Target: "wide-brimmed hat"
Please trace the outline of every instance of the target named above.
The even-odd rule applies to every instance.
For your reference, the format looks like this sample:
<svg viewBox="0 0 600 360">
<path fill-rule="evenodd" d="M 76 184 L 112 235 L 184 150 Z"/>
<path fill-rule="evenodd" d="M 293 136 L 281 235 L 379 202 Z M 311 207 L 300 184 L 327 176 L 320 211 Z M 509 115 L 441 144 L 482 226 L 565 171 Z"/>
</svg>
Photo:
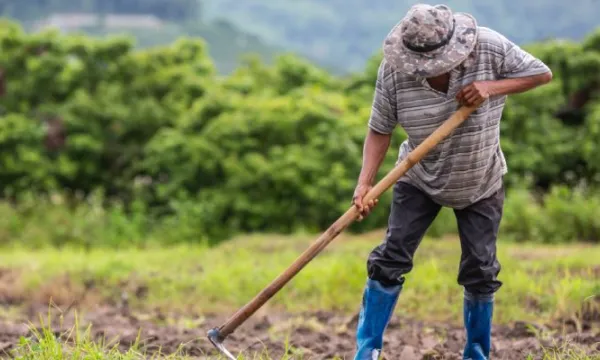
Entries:
<svg viewBox="0 0 600 360">
<path fill-rule="evenodd" d="M 454 13 L 447 5 L 440 5 L 416 4 L 410 8 L 405 17 L 393 28 L 384 41 L 383 50 L 386 61 L 397 71 L 412 75 L 424 77 L 433 77 L 446 73 L 464 61 L 474 49 L 477 41 L 478 31 L 477 22 L 472 15 L 465 13 Z"/>
</svg>

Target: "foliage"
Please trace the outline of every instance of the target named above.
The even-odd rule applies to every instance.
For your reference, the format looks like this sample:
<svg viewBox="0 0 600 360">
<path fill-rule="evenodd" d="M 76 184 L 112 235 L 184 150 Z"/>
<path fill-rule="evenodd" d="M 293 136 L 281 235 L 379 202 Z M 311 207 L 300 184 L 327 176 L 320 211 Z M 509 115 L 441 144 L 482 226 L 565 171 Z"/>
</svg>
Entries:
<svg viewBox="0 0 600 360">
<path fill-rule="evenodd" d="M 600 242 L 600 221 L 597 215 L 600 210 L 600 196 L 595 192 L 586 191 L 579 189 L 572 190 L 564 186 L 556 186 L 545 196 L 543 204 L 538 204 L 525 189 L 514 190 L 507 204 L 502 225 L 502 232 L 518 241 L 540 241 L 554 243 L 580 241 Z"/>
<path fill-rule="evenodd" d="M 16 244 L 29 248 L 37 248 L 47 246 L 61 247 L 106 248 L 151 247 L 157 245 L 202 244 L 211 245 L 233 235 L 235 231 L 259 231 L 283 233 L 305 229 L 311 234 L 330 225 L 322 223 L 319 229 L 319 219 L 310 218 L 316 213 L 335 218 L 342 212 L 324 208 L 319 201 L 311 212 L 299 210 L 291 203 L 259 200 L 242 198 L 241 204 L 227 195 L 226 191 L 219 192 L 215 190 L 210 195 L 170 202 L 172 213 L 160 217 L 154 216 L 146 204 L 139 199 L 126 206 L 122 202 L 107 199 L 101 192 L 94 192 L 85 199 L 79 198 L 74 201 L 58 194 L 47 196 L 21 195 L 18 203 L 0 202 L 0 246 Z M 596 243 L 600 242 L 600 222 L 597 215 L 600 211 L 600 193 L 578 189 L 572 190 L 563 186 L 556 186 L 546 195 L 543 202 L 537 202 L 526 188 L 516 188 L 508 191 L 500 233 L 501 239 L 521 242 L 560 243 L 583 241 Z M 433 239 L 457 234 L 457 226 L 452 210 L 444 207 L 426 234 Z M 384 226 L 388 209 L 379 207 L 369 217 L 368 229 Z M 282 220 L 280 214 L 297 214 L 293 221 Z M 260 205 L 249 209 L 243 206 L 253 200 Z M 228 191 L 239 197 L 240 192 L 233 189 Z M 261 218 L 259 214 L 267 214 L 268 218 Z"/>
<path fill-rule="evenodd" d="M 252 57 L 228 77 L 219 77 L 202 40 L 182 39 L 169 46 L 136 51 L 126 38 L 99 39 L 54 33 L 28 34 L 7 22 L 0 33 L 0 60 L 6 91 L 0 99 L 2 118 L 0 122 L 0 190 L 7 200 L 24 206 L 27 196 L 60 194 L 76 214 L 81 200 L 99 193 L 102 206 L 117 202 L 124 215 L 139 207 L 145 216 L 135 225 L 144 228 L 155 219 L 167 228 L 182 227 L 181 241 L 217 241 L 239 231 L 283 232 L 323 230 L 347 209 L 361 164 L 362 148 L 380 54 L 372 58 L 364 73 L 341 78 L 292 55 L 280 55 L 270 67 Z M 509 188 L 527 187 L 545 192 L 556 186 L 571 186 L 582 183 L 593 187 L 598 182 L 597 151 L 600 117 L 600 103 L 593 99 L 575 112 L 579 122 L 564 122 L 554 115 L 572 95 L 594 83 L 600 73 L 600 32 L 590 35 L 584 43 L 549 42 L 532 45 L 531 50 L 556 70 L 553 84 L 509 99 L 503 123 L 502 140 L 510 170 L 506 180 Z M 598 205 L 589 201 L 590 211 L 576 220 L 572 232 L 542 235 L 547 240 L 564 236 L 597 240 L 597 230 L 592 215 Z M 58 119 L 65 125 L 66 143 L 62 148 L 46 148 L 48 119 Z M 382 209 L 350 229 L 360 231 L 385 226 L 387 213 Z M 379 176 L 395 165 L 398 146 L 406 135 L 398 129 Z M 554 220 L 580 208 L 557 206 L 549 219 Z M 134 242 L 129 235 L 110 235 L 114 242 Z M 553 192 L 548 201 L 577 202 Z M 382 197 L 379 207 L 389 207 L 389 191 Z M 520 235 L 531 228 L 510 230 Z M 443 234 L 443 227 L 431 231 Z M 128 230 L 118 229 L 117 233 L 126 234 Z"/>
<path fill-rule="evenodd" d="M 231 0 L 205 0 L 203 6 L 206 17 L 220 17 L 232 22 L 244 31 L 256 34 L 266 41 L 291 51 L 296 51 L 338 72 L 360 71 L 368 58 L 380 48 L 386 35 L 416 1 L 329 0 L 325 2 L 317 0 L 246 0 L 242 2 Z M 472 13 L 480 24 L 491 27 L 505 34 L 514 41 L 522 44 L 554 38 L 580 39 L 598 24 L 596 15 L 599 4 L 594 0 L 558 1 L 539 0 L 526 2 L 511 1 L 486 2 L 471 0 L 447 0 L 447 4 L 455 11 Z"/>
<path fill-rule="evenodd" d="M 56 25 L 66 21 L 64 31 L 79 32 L 96 37 L 102 37 L 126 34 L 135 39 L 135 47 L 144 49 L 150 47 L 170 45 L 183 37 L 201 37 L 206 43 L 210 57 L 215 58 L 215 67 L 221 73 L 228 74 L 238 66 L 242 57 L 250 53 L 260 56 L 263 61 L 269 62 L 278 50 L 276 46 L 268 45 L 261 39 L 253 34 L 244 32 L 230 22 L 222 19 L 204 20 L 201 11 L 201 0 L 142 0 L 136 1 L 100 0 L 47 0 L 25 1 L 6 0 L 0 2 L 0 16 L 20 21 L 24 28 L 32 32 L 37 31 L 41 23 L 50 20 Z M 109 26 L 102 23 L 103 15 L 140 16 L 153 16 L 162 22 L 162 26 L 155 27 L 146 25 L 142 27 L 130 26 L 124 24 Z M 87 23 L 89 15 L 96 16 L 98 22 L 94 25 Z M 52 17 L 56 16 L 70 16 L 70 21 Z M 76 29 L 71 27 L 80 22 Z"/>
</svg>

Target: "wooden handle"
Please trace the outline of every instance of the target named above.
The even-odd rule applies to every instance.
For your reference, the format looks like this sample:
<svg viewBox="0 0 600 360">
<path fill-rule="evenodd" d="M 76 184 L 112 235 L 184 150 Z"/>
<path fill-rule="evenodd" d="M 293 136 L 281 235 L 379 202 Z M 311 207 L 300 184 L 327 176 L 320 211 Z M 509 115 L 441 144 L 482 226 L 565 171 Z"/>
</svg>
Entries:
<svg viewBox="0 0 600 360">
<path fill-rule="evenodd" d="M 230 334 L 273 296 L 336 237 L 354 221 L 358 218 L 359 213 L 355 206 L 352 206 L 339 218 L 304 252 L 281 274 L 248 303 L 240 309 L 225 323 L 219 329 L 220 336 L 224 338 Z M 364 198 L 365 202 L 376 199 L 395 183 L 413 166 L 418 162 L 442 140 L 467 119 L 477 107 L 463 107 L 458 110 L 447 120 L 420 144 L 401 162 L 370 190 Z"/>
</svg>

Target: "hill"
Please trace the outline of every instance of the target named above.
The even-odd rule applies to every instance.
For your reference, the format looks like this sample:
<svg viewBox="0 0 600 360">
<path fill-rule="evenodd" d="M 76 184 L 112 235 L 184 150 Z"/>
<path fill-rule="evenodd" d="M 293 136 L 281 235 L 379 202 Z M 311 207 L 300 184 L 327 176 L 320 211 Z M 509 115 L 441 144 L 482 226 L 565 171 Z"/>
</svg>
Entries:
<svg viewBox="0 0 600 360">
<path fill-rule="evenodd" d="M 269 46 L 256 36 L 240 30 L 229 21 L 218 19 L 202 21 L 202 2 L 195 0 L 146 0 L 134 2 L 122 2 L 114 0 L 40 0 L 33 4 L 23 1 L 7 0 L 0 2 L 0 16 L 18 21 L 28 32 L 36 32 L 50 28 L 56 28 L 66 33 L 82 33 L 99 37 L 104 37 L 108 35 L 123 34 L 133 37 L 138 48 L 145 48 L 171 44 L 181 37 L 191 37 L 202 38 L 208 46 L 208 52 L 220 73 L 228 73 L 238 66 L 242 56 L 249 53 L 257 55 L 267 63 L 279 49 L 273 46 Z"/>
<path fill-rule="evenodd" d="M 361 70 L 368 58 L 378 51 L 385 36 L 393 26 L 416 1 L 348 0 L 279 0 L 246 0 L 242 2 L 231 0 L 203 0 L 203 16 L 210 18 L 221 17 L 273 44 L 315 59 L 323 64 L 335 64 L 339 70 Z M 468 12 L 476 16 L 481 25 L 488 26 L 502 32 L 514 41 L 521 44 L 559 37 L 579 40 L 599 24 L 597 15 L 600 10 L 600 3 L 595 0 L 575 0 L 571 1 L 549 0 L 532 0 L 527 2 L 512 0 L 493 2 L 469 0 L 448 0 L 447 4 L 455 11 Z"/>
<path fill-rule="evenodd" d="M 124 33 L 134 38 L 136 47 L 141 49 L 169 45 L 181 38 L 196 38 L 201 39 L 206 43 L 208 56 L 213 60 L 216 70 L 222 74 L 228 74 L 238 67 L 243 57 L 250 54 L 257 55 L 264 63 L 270 63 L 275 55 L 281 50 L 274 46 L 268 45 L 257 36 L 242 31 L 227 21 L 219 20 L 209 22 L 201 22 L 182 25 L 174 23 L 165 28 L 155 29 L 100 29 L 92 31 L 86 31 L 86 34 L 101 37 Z"/>
</svg>

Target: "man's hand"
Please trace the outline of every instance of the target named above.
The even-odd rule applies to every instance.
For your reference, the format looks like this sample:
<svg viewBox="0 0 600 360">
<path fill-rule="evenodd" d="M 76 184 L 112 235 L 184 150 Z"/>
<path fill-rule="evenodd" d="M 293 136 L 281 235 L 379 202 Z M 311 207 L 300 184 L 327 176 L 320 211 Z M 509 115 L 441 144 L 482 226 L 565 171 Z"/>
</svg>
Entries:
<svg viewBox="0 0 600 360">
<path fill-rule="evenodd" d="M 368 204 L 364 203 L 363 200 L 367 193 L 371 190 L 372 186 L 365 184 L 359 184 L 355 189 L 353 197 L 352 202 L 356 207 L 360 214 L 357 220 L 362 221 L 378 203 L 378 199 L 372 200 L 368 202 Z"/>
<path fill-rule="evenodd" d="M 552 73 L 550 71 L 541 74 L 517 78 L 507 78 L 498 80 L 480 81 L 473 82 L 460 90 L 456 97 L 457 100 L 461 105 L 474 106 L 484 101 L 492 96 L 516 94 L 524 92 L 537 87 L 541 85 L 546 84 L 552 80 Z"/>
<path fill-rule="evenodd" d="M 484 101 L 489 98 L 492 94 L 492 81 L 477 81 L 468 85 L 460 90 L 457 95 L 456 98 L 459 103 L 463 105 L 470 106 L 474 106 Z"/>
</svg>

